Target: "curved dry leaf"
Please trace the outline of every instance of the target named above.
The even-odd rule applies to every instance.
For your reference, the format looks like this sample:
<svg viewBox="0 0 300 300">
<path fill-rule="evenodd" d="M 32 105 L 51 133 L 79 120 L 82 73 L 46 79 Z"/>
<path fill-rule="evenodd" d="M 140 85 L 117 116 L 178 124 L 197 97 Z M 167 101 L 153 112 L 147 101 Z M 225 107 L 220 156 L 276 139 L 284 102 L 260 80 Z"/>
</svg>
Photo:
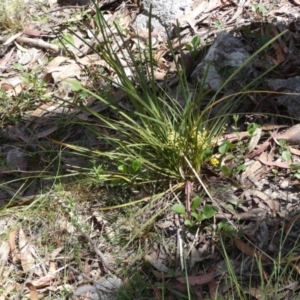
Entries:
<svg viewBox="0 0 300 300">
<path fill-rule="evenodd" d="M 9 150 L 6 156 L 6 162 L 9 167 L 13 170 L 26 171 L 27 167 L 27 160 L 25 156 L 25 153 L 20 150 L 20 148 L 14 148 L 10 150 Z"/>
<path fill-rule="evenodd" d="M 249 134 L 246 130 L 245 132 L 241 132 L 237 133 L 236 132 L 225 134 L 217 139 L 218 146 L 219 145 L 225 140 L 229 140 L 230 142 L 234 142 L 240 140 L 242 140 L 250 136 L 249 135 Z"/>
<path fill-rule="evenodd" d="M 278 64 L 282 63 L 285 59 L 285 55 L 283 49 L 281 47 L 280 42 L 279 44 L 276 40 L 274 43 L 273 41 L 273 45 L 272 43 L 274 50 L 275 48 L 276 58 L 276 63 Z"/>
<path fill-rule="evenodd" d="M 257 258 L 262 260 L 263 261 L 269 261 L 269 258 L 258 250 L 257 250 L 254 248 L 245 243 L 241 240 L 236 238 L 234 238 L 234 242 L 237 248 L 243 253 L 251 257 L 257 257 Z"/>
<path fill-rule="evenodd" d="M 161 291 L 156 285 L 152 285 L 151 287 L 152 287 L 155 299 L 159 300 L 162 299 L 163 299 Z"/>
<path fill-rule="evenodd" d="M 57 248 L 51 252 L 50 256 L 52 261 L 53 260 L 54 260 L 59 253 L 64 249 L 64 247 L 61 247 Z"/>
<path fill-rule="evenodd" d="M 299 71 L 298 67 L 292 64 L 288 63 L 284 68 L 283 66 L 283 73 L 285 78 L 288 77 L 292 77 L 297 76 L 299 75 Z"/>
<path fill-rule="evenodd" d="M 12 253 L 13 262 L 14 262 L 19 259 L 20 259 L 20 256 L 16 248 L 16 246 L 15 239 L 19 229 L 18 228 L 16 229 L 11 232 L 10 233 L 8 239 L 9 244 L 10 248 L 10 249 Z"/>
<path fill-rule="evenodd" d="M 91 292 L 96 293 L 97 291 L 96 287 L 91 285 L 87 285 L 89 284 L 78 287 L 75 291 L 74 290 L 73 297 L 79 297 L 84 294 L 88 292 Z"/>
<path fill-rule="evenodd" d="M 248 151 L 250 152 L 254 150 L 258 144 L 258 143 L 260 140 L 262 133 L 262 129 L 260 128 L 256 128 L 256 129 L 253 134 L 253 135 L 250 140 L 248 146 Z"/>
<path fill-rule="evenodd" d="M 23 34 L 25 34 L 29 36 L 35 37 L 42 36 L 44 34 L 46 34 L 42 31 L 28 28 L 24 30 Z"/>
<path fill-rule="evenodd" d="M 55 53 L 59 53 L 60 51 L 60 49 L 58 45 L 48 43 L 41 39 L 35 39 L 23 37 L 18 37 L 14 40 L 19 43 L 28 45 L 29 46 L 36 47 L 48 50 L 51 50 L 55 52 Z"/>
<path fill-rule="evenodd" d="M 154 56 L 154 59 L 157 61 L 158 65 L 161 69 L 166 69 L 168 66 L 166 60 L 164 58 L 165 52 L 166 54 L 166 49 L 161 49 L 157 51 L 156 52 Z"/>
<path fill-rule="evenodd" d="M 177 277 L 182 275 L 182 273 L 180 272 L 164 273 L 157 271 L 153 269 L 151 271 L 156 278 L 161 280 L 162 279 Z"/>
<path fill-rule="evenodd" d="M 211 281 L 208 283 L 209 293 L 211 297 L 211 299 L 217 299 L 218 295 L 218 288 L 219 286 L 216 281 L 214 277 L 213 277 Z M 214 265 L 212 265 L 209 270 L 209 273 L 214 272 L 215 272 L 216 268 L 216 266 Z"/>
<path fill-rule="evenodd" d="M 58 126 L 59 125 L 54 125 L 50 127 L 51 128 L 45 129 L 46 130 L 40 132 L 35 135 L 36 138 L 38 139 L 49 136 L 51 134 L 57 130 Z"/>
<path fill-rule="evenodd" d="M 163 72 L 161 72 L 154 70 L 154 76 L 156 80 L 164 80 L 167 74 L 168 73 L 161 71 Z"/>
<path fill-rule="evenodd" d="M 77 77 L 78 79 L 80 78 L 81 70 L 80 66 L 76 63 L 72 63 L 72 64 L 61 66 L 59 66 L 55 68 L 53 68 L 52 73 L 52 77 L 55 83 L 57 83 L 65 79 L 73 77 Z"/>
<path fill-rule="evenodd" d="M 293 267 L 298 273 L 299 275 L 300 273 L 300 266 L 296 264 L 292 263 L 291 262 L 291 266 L 293 266 Z"/>
<path fill-rule="evenodd" d="M 283 228 L 284 233 L 287 234 L 288 234 L 291 228 L 298 219 L 300 219 L 300 215 L 298 214 L 294 216 L 289 220 L 287 221 L 289 222 L 286 222 Z"/>
<path fill-rule="evenodd" d="M 145 259 L 155 268 L 159 271 L 165 273 L 169 272 L 168 271 L 168 267 L 163 264 L 156 258 L 154 253 L 151 254 L 153 255 L 145 255 Z"/>
<path fill-rule="evenodd" d="M 9 299 L 8 297 L 11 292 L 15 290 L 15 286 L 16 285 L 12 284 L 7 287 L 6 288 L 2 287 L 1 293 L 0 300 L 5 300 Z"/>
<path fill-rule="evenodd" d="M 7 261 L 10 251 L 10 246 L 8 242 L 7 241 L 3 241 L 1 244 L 0 249 L 0 279 L 3 272 L 4 266 L 6 265 Z"/>
<path fill-rule="evenodd" d="M 296 262 L 294 261 L 298 262 L 300 260 L 300 256 L 298 256 L 290 257 L 289 255 L 286 257 L 281 259 L 280 263 L 283 264 L 281 263 L 285 263 Z"/>
<path fill-rule="evenodd" d="M 22 32 L 20 32 L 8 38 L 3 44 L 4 45 L 8 45 L 10 44 L 24 33 Z"/>
<path fill-rule="evenodd" d="M 1 61 L 0 64 L 0 73 L 1 73 L 5 70 L 6 66 L 11 60 L 12 56 L 14 52 L 15 48 L 12 48 L 5 56 Z"/>
<path fill-rule="evenodd" d="M 280 168 L 289 169 L 290 167 L 290 165 L 288 163 L 284 162 L 271 162 L 261 158 L 258 158 L 259 161 L 264 164 L 270 166 L 275 166 Z"/>
<path fill-rule="evenodd" d="M 188 278 L 188 282 L 191 286 L 198 285 L 208 284 L 210 281 L 214 279 L 215 269 L 213 268 L 209 273 L 201 275 L 195 276 L 189 276 Z M 180 277 L 176 279 L 181 283 L 185 283 L 186 282 L 186 278 L 184 277 Z"/>
<path fill-rule="evenodd" d="M 258 155 L 259 155 L 270 146 L 271 140 L 271 138 L 268 138 L 264 143 L 260 145 L 258 149 L 254 150 L 253 152 L 246 155 L 245 158 L 249 158 L 249 159 L 253 158 Z"/>
<path fill-rule="evenodd" d="M 219 286 L 214 278 L 208 283 L 209 292 L 211 299 L 218 299 L 218 296 L 220 296 L 218 293 L 218 288 Z"/>
<path fill-rule="evenodd" d="M 248 177 L 254 174 L 260 169 L 262 168 L 262 164 L 259 161 L 255 160 L 251 165 L 247 167 L 247 169 L 243 172 L 242 177 L 244 181 L 247 177 Z M 244 182 L 243 180 L 242 182 Z"/>
<path fill-rule="evenodd" d="M 262 291 L 261 287 L 257 287 L 257 288 L 252 287 L 247 291 L 245 292 L 248 293 L 253 297 L 257 299 L 262 299 L 263 295 L 264 295 Z"/>
<path fill-rule="evenodd" d="M 274 218 L 276 215 L 276 213 L 280 211 L 280 206 L 278 202 L 273 200 L 272 198 L 265 193 L 258 190 L 254 190 L 252 193 L 252 195 L 257 197 L 264 201 L 264 202 L 270 209 L 273 216 Z"/>
<path fill-rule="evenodd" d="M 300 156 L 300 150 L 294 148 L 290 146 L 288 146 L 288 149 L 290 152 L 291 153 L 295 155 L 296 155 Z"/>
<path fill-rule="evenodd" d="M 34 287 L 39 289 L 40 288 L 47 287 L 45 286 L 50 286 L 50 284 L 56 277 L 55 273 L 51 272 L 49 272 L 49 273 L 42 277 L 36 280 L 31 282 L 31 283 Z"/>
<path fill-rule="evenodd" d="M 25 284 L 28 289 L 29 289 L 30 297 L 31 300 L 38 300 L 38 294 L 36 288 L 30 283 L 28 282 Z"/>
<path fill-rule="evenodd" d="M 295 144 L 299 144 L 300 142 L 300 124 L 298 124 L 293 126 L 288 129 L 283 133 L 275 135 L 274 138 L 279 139 L 283 139 L 290 143 Z"/>
<path fill-rule="evenodd" d="M 32 254 L 31 248 L 34 246 L 30 245 L 25 235 L 24 231 L 20 227 L 19 234 L 19 245 L 21 260 L 21 264 L 23 269 L 26 273 L 30 271 L 35 264 L 35 260 Z"/>
</svg>

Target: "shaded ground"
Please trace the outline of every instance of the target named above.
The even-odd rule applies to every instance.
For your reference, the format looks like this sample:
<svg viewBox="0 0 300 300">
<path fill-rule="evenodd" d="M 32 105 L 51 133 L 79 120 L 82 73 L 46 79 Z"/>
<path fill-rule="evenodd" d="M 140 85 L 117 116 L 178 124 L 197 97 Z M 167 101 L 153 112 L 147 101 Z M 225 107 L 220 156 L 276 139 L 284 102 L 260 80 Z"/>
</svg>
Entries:
<svg viewBox="0 0 300 300">
<path fill-rule="evenodd" d="M 99 104 L 90 96 L 74 92 L 71 85 L 63 79 L 76 78 L 95 92 L 111 99 L 126 109 L 131 109 L 121 91 L 108 85 L 98 74 L 118 77 L 93 50 L 103 37 L 99 33 L 98 42 L 86 29 L 96 29 L 93 7 L 60 7 L 63 3 L 27 5 L 31 18 L 26 24 L 24 32 L 7 25 L 6 35 L 2 37 L 1 84 L 2 89 L 0 111 L 2 121 L 1 140 L 1 178 L 0 201 L 3 208 L 0 221 L 1 237 L 1 298 L 6 299 L 55 299 L 66 299 L 72 295 L 96 299 L 185 299 L 188 293 L 185 276 L 181 271 L 186 263 L 189 276 L 191 299 L 216 299 L 216 295 L 225 299 L 274 299 L 298 299 L 298 236 L 299 168 L 292 168 L 290 164 L 299 165 L 298 127 L 292 127 L 285 136 L 280 135 L 282 122 L 290 127 L 293 122 L 275 118 L 254 120 L 262 125 L 262 132 L 249 155 L 247 149 L 250 139 L 244 131 L 246 119 L 242 118 L 239 133 L 226 136 L 234 143 L 240 143 L 234 157 L 225 162 L 228 168 L 241 165 L 246 167 L 226 178 L 211 167 L 203 172 L 202 180 L 209 190 L 211 198 L 204 194 L 200 186 L 192 186 L 191 199 L 202 197 L 209 204 L 215 204 L 219 209 L 213 221 L 207 220 L 191 227 L 183 226 L 185 219 L 171 210 L 171 206 L 179 199 L 184 202 L 186 195 L 170 191 L 164 198 L 152 199 L 149 187 L 139 189 L 102 187 L 97 178 L 97 162 L 92 162 L 88 156 L 79 155 L 56 144 L 52 140 L 67 142 L 95 149 L 105 149 L 107 145 L 84 130 L 83 122 L 97 125 L 93 116 L 78 105 L 82 103 L 100 113 L 113 114 L 107 107 Z M 267 76 L 297 76 L 298 40 L 297 22 L 291 20 L 299 11 L 297 3 L 266 3 L 260 7 L 245 3 L 244 7 L 229 3 L 207 3 L 198 14 L 184 17 L 178 22 L 182 45 L 190 42 L 195 33 L 201 36 L 202 45 L 210 44 L 219 31 L 226 30 L 239 34 L 252 54 L 258 49 L 266 37 L 271 38 L 284 29 L 283 25 L 267 25 L 276 17 L 290 29 L 289 33 L 259 56 L 254 65 L 262 73 L 274 65 L 279 66 Z M 147 30 L 137 32 L 131 26 L 135 12 L 140 13 L 140 6 L 120 1 L 111 5 L 102 3 L 108 23 L 117 22 L 123 31 L 124 40 L 116 38 L 112 45 L 127 68 L 127 63 L 119 43 L 131 43 L 133 51 L 139 45 L 146 46 Z M 167 78 L 176 84 L 177 74 L 166 41 L 153 30 L 152 35 L 157 66 L 155 74 L 157 81 Z M 270 98 L 257 98 L 256 113 L 276 113 L 274 102 Z M 182 66 L 189 75 L 204 54 L 204 50 L 192 61 L 188 54 Z M 139 199 L 148 195 L 150 199 L 146 206 L 143 202 L 116 210 L 104 211 L 107 207 L 123 204 Z M 243 298 L 234 287 L 232 270 L 244 291 Z M 172 39 L 173 47 L 179 50 L 178 32 L 174 29 Z M 243 231 L 252 244 L 234 234 L 232 230 Z M 279 145 L 279 138 L 283 138 L 295 145 Z M 284 153 L 287 149 L 291 154 L 290 160 L 284 160 Z M 94 46 L 88 48 L 79 37 Z M 128 76 L 134 81 L 136 75 L 129 72 Z M 263 133 L 273 136 L 266 140 Z M 257 261 L 263 261 L 261 271 Z"/>
</svg>

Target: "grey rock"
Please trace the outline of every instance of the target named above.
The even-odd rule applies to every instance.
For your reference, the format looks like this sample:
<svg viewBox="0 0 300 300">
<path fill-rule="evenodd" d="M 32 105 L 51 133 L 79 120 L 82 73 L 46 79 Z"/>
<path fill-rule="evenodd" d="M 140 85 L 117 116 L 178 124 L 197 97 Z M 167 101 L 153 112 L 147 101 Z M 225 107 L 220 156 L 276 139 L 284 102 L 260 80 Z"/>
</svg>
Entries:
<svg viewBox="0 0 300 300">
<path fill-rule="evenodd" d="M 83 294 L 87 292 L 90 292 L 90 300 L 116 300 L 119 289 L 122 287 L 122 280 L 117 277 L 113 275 L 108 276 L 100 278 L 96 283 L 95 285 L 87 285 L 81 286 L 74 292 L 73 297 L 73 298 L 78 297 Z"/>
<path fill-rule="evenodd" d="M 268 80 L 268 86 L 271 90 L 275 91 L 282 88 L 285 88 L 284 92 L 291 93 L 300 93 L 300 76 L 295 76 L 297 77 L 293 77 L 286 79 L 272 79 Z M 281 96 L 279 95 L 275 97 L 277 100 L 278 105 L 280 105 L 284 106 L 291 115 L 292 116 L 296 118 L 300 118 L 300 95 L 283 95 Z"/>
<path fill-rule="evenodd" d="M 176 19 L 183 15 L 187 9 L 191 6 L 194 0 L 188 0 L 184 1 L 180 0 L 163 0 L 165 1 L 157 0 L 143 0 L 144 8 L 141 14 L 138 15 L 135 21 L 134 26 L 137 28 L 141 28 L 145 29 L 150 27 L 149 26 L 150 6 L 152 5 L 151 17 L 151 27 L 153 27 L 155 31 L 161 34 L 162 36 L 166 34 L 165 29 L 170 30 L 172 22 L 176 22 Z"/>
<path fill-rule="evenodd" d="M 223 83 L 230 75 L 222 73 L 229 70 L 231 74 L 241 66 L 250 56 L 249 54 L 240 40 L 227 32 L 221 32 L 217 37 L 214 43 L 210 48 L 206 56 L 198 65 L 191 75 L 191 78 L 199 84 L 204 84 L 204 88 L 216 91 L 221 87 Z M 246 65 L 233 79 L 228 87 L 234 91 L 238 89 L 245 80 L 245 78 L 249 78 L 249 73 L 251 73 L 252 69 L 250 65 Z"/>
</svg>

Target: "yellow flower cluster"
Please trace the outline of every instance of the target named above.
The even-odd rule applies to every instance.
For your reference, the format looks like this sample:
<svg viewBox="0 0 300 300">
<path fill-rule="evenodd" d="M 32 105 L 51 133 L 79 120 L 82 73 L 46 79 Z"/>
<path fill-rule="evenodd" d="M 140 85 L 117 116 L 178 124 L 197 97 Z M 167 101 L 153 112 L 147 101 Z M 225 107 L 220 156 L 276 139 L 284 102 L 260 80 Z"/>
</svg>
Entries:
<svg viewBox="0 0 300 300">
<path fill-rule="evenodd" d="M 212 157 L 210 160 L 210 164 L 214 166 L 217 166 L 219 164 L 219 160 L 215 157 Z"/>
<path fill-rule="evenodd" d="M 197 150 L 195 149 L 202 149 L 200 150 L 210 149 L 214 146 L 211 143 L 213 142 L 209 140 L 209 133 L 207 129 L 202 130 L 204 131 L 198 131 L 195 127 L 192 132 L 190 137 L 191 145 L 195 145 L 195 147 L 190 147 L 188 151 L 187 155 L 191 154 L 195 154 Z M 186 151 L 185 147 L 187 146 L 187 139 L 170 128 L 168 129 L 167 138 L 167 146 L 170 147 L 174 147 L 176 150 L 181 152 L 185 150 Z M 210 160 L 210 164 L 214 166 L 216 166 L 219 164 L 219 160 L 214 156 L 212 156 Z"/>
<path fill-rule="evenodd" d="M 204 131 L 199 131 L 195 128 L 194 128 L 191 135 L 192 140 L 196 139 L 196 147 L 198 148 L 205 149 L 209 149 L 210 147 L 209 142 L 208 144 L 208 140 L 209 132 L 205 129 L 202 130 Z"/>
<path fill-rule="evenodd" d="M 190 136 L 190 140 L 192 145 L 196 145 L 196 148 L 207 149 L 211 148 L 208 142 L 208 132 L 205 128 L 203 131 L 199 131 L 195 129 L 194 128 Z M 167 145 L 170 146 L 174 147 L 178 150 L 182 151 L 186 145 L 187 141 L 187 138 L 179 134 L 170 128 L 168 131 L 167 138 Z"/>
<path fill-rule="evenodd" d="M 177 133 L 173 130 L 169 128 L 167 134 L 167 146 L 170 146 L 175 148 L 179 150 L 181 149 L 182 150 L 183 145 L 184 147 L 184 138 Z"/>
</svg>

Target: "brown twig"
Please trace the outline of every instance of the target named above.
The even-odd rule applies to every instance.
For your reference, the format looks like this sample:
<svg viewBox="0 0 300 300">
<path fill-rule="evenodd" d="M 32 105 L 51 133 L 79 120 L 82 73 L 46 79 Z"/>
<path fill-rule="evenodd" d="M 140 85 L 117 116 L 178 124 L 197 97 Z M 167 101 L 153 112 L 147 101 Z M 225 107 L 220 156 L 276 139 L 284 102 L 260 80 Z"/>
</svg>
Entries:
<svg viewBox="0 0 300 300">
<path fill-rule="evenodd" d="M 107 269 L 108 270 L 112 272 L 113 272 L 113 270 L 108 264 L 105 259 L 104 255 L 103 254 L 98 248 L 96 244 L 94 242 L 90 237 L 89 235 L 79 228 L 79 229 L 86 239 L 88 240 L 96 254 L 97 254 L 101 261 L 105 272 L 108 273 Z"/>
</svg>

